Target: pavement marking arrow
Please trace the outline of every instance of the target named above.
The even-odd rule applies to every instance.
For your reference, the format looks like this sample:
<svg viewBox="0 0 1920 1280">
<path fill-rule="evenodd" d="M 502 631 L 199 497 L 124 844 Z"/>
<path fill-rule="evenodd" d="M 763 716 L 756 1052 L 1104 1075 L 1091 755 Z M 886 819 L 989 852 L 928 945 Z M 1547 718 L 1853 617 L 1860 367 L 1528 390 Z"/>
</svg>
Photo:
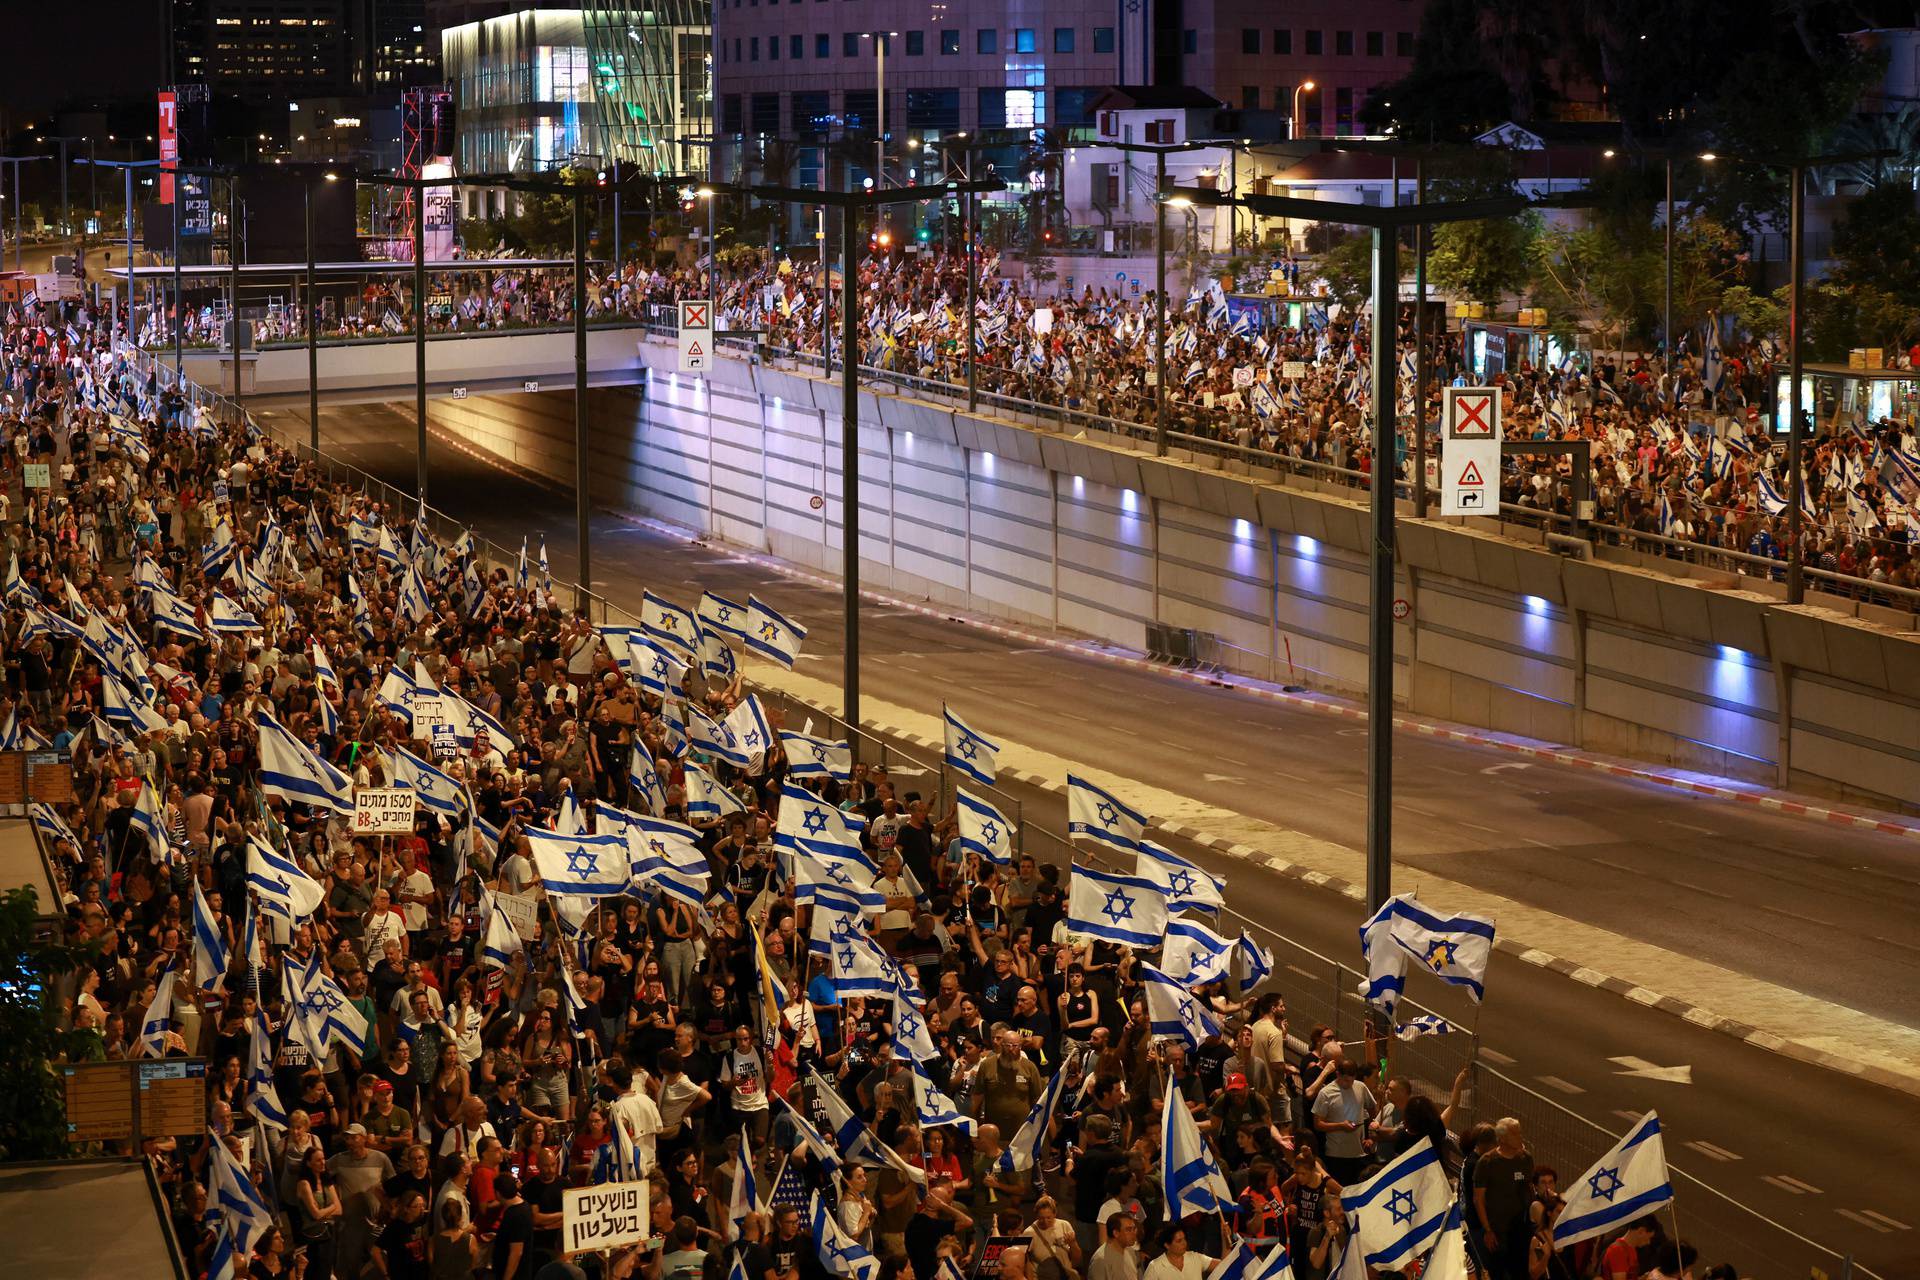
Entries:
<svg viewBox="0 0 1920 1280">
<path fill-rule="evenodd" d="M 1530 762 L 1509 762 L 1481 769 L 1481 774 L 1491 776 L 1505 770 L 1522 770 L 1533 767 Z"/>
<path fill-rule="evenodd" d="M 1687 1064 L 1663 1067 L 1639 1057 L 1629 1056 L 1609 1057 L 1609 1061 L 1624 1069 L 1617 1073 L 1639 1078 L 1683 1084 L 1692 1084 L 1691 1066 Z"/>
</svg>

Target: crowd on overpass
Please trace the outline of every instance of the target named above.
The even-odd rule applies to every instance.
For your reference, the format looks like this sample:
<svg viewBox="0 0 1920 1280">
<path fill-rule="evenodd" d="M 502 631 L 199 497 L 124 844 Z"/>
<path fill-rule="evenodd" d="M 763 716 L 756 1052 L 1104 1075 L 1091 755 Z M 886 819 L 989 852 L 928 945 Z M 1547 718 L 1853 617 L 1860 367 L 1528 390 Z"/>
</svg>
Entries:
<svg viewBox="0 0 1920 1280">
<path fill-rule="evenodd" d="M 151 1140 L 196 1277 L 546 1280 L 594 1272 L 661 1279 L 964 1276 L 985 1256 L 1004 1280 L 1171 1280 L 1205 1275 L 1222 1255 L 1256 1276 L 1286 1249 L 1296 1277 L 1365 1277 L 1341 1198 L 1389 1161 L 1427 1150 L 1459 1191 L 1467 1243 L 1493 1277 L 1679 1276 L 1681 1252 L 1649 1219 L 1556 1249 L 1557 1175 L 1534 1164 L 1518 1121 L 1462 1126 L 1458 1106 L 1379 1066 L 1379 1047 L 1292 1023 L 1270 958 L 1187 963 L 1168 984 L 1138 950 L 1067 928 L 1081 869 L 1046 864 L 833 741 L 793 733 L 741 680 L 730 613 L 652 600 L 639 630 L 597 627 L 556 599 L 539 556 L 483 564 L 474 541 L 341 486 L 243 421 L 195 409 L 89 330 L 13 327 L 4 335 L 5 667 L 0 746 L 69 752 L 75 797 L 30 811 L 60 878 L 67 937 L 87 958 L 57 984 L 70 1060 L 187 1055 L 209 1059 L 210 1133 Z M 654 1240 L 599 1256 L 562 1241 L 567 1187 L 645 1180 Z M 391 834 L 357 833 L 357 795 L 396 788 L 413 795 L 413 819 Z M 841 977 L 847 947 L 871 958 L 868 987 Z M 1213 1211 L 1192 1212 L 1195 1166 L 1208 1165 Z M 58 483 L 21 491 L 22 463 L 47 466 Z M 1180 1001 L 1170 1030 L 1157 1002 Z"/>
<path fill-rule="evenodd" d="M 1671 382 L 1645 359 L 1555 368 L 1523 364 L 1505 375 L 1508 440 L 1591 442 L 1591 488 L 1598 522 L 1640 534 L 1757 557 L 1736 567 L 1777 576 L 1789 550 L 1791 486 L 1784 444 L 1766 431 L 1759 412 L 1779 367 L 1768 346 L 1749 343 L 1678 362 Z M 1217 284 L 1170 300 L 1165 363 L 1168 429 L 1183 436 L 1278 456 L 1319 479 L 1363 485 L 1373 468 L 1368 318 L 1313 305 L 1300 329 L 1264 328 L 1232 311 Z M 997 257 L 981 263 L 974 340 L 978 388 L 987 393 L 1141 425 L 1155 422 L 1153 298 L 1088 287 L 1055 296 L 999 273 Z M 1803 564 L 1851 578 L 1919 590 L 1920 444 L 1913 425 L 1838 414 L 1816 424 L 1805 462 Z M 871 366 L 955 385 L 966 383 L 965 258 L 936 251 L 912 254 L 876 250 L 859 266 L 861 361 Z M 826 307 L 819 273 L 765 253 L 732 258 L 719 275 L 721 328 L 764 330 L 772 348 L 815 356 L 838 339 L 837 268 Z M 486 271 L 435 277 L 428 324 L 435 332 L 479 332 L 571 322 L 571 281 L 567 272 L 511 272 L 491 263 Z M 711 291 L 705 272 L 684 268 L 663 273 L 634 265 L 590 279 L 590 316 L 647 319 L 677 299 Z M 1502 501 L 1549 521 L 1573 511 L 1570 458 L 1509 459 L 1502 478 Z M 409 281 L 371 283 L 356 313 L 331 321 L 330 338 L 411 332 L 413 312 Z M 1414 335 L 1408 314 L 1399 318 L 1399 419 L 1394 474 L 1411 483 Z M 1428 423 L 1438 422 L 1440 387 L 1465 378 L 1458 333 L 1431 337 Z M 261 342 L 298 337 L 298 310 L 284 308 L 257 322 Z M 215 332 L 220 318 L 211 308 L 187 320 L 200 337 Z M 1283 376 L 1293 361 L 1306 366 L 1303 378 Z"/>
</svg>

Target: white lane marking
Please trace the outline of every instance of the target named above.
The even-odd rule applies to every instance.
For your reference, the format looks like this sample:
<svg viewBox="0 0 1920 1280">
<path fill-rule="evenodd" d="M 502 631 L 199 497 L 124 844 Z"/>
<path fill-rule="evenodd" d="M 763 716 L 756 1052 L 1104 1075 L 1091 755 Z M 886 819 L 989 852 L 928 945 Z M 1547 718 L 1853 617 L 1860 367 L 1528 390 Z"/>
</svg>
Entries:
<svg viewBox="0 0 1920 1280">
<path fill-rule="evenodd" d="M 1536 1077 L 1537 1081 L 1561 1092 L 1571 1095 L 1581 1094 L 1586 1092 L 1584 1088 L 1556 1076 L 1545 1075 Z"/>
<path fill-rule="evenodd" d="M 1438 819 L 1440 814 L 1403 800 L 1397 801 L 1397 807 L 1428 818 Z"/>
<path fill-rule="evenodd" d="M 1622 1109 L 1617 1109 L 1612 1113 L 1617 1117 L 1636 1123 L 1644 1117 L 1644 1112 Z"/>
<path fill-rule="evenodd" d="M 1832 928 L 1841 928 L 1837 923 L 1805 915 L 1803 911 L 1782 908 L 1769 904 L 1756 904 L 1762 910 L 1788 917 L 1798 922 Z"/>
<path fill-rule="evenodd" d="M 1216 756 L 1217 759 L 1222 761 L 1248 769 L 1253 769 L 1257 767 L 1248 762 L 1228 755 L 1221 754 Z"/>
<path fill-rule="evenodd" d="M 1266 767 L 1263 772 L 1299 783 L 1309 783 L 1309 778 L 1273 767 Z"/>
<path fill-rule="evenodd" d="M 1368 798 L 1365 792 L 1359 791 L 1351 788 L 1341 787 L 1333 787 L 1332 790 L 1337 793 L 1363 800 Z"/>
<path fill-rule="evenodd" d="M 1529 845 L 1536 847 L 1549 849 L 1559 847 L 1546 842 L 1527 837 L 1522 837 L 1523 842 Z"/>
<path fill-rule="evenodd" d="M 1764 1175 L 1761 1180 L 1773 1185 L 1794 1195 L 1824 1194 L 1821 1189 L 1787 1175 Z"/>
<path fill-rule="evenodd" d="M 1460 825 L 1470 828 L 1486 832 L 1497 835 L 1500 834 L 1499 829 L 1472 822 L 1462 821 Z"/>
<path fill-rule="evenodd" d="M 1482 1045 L 1478 1051 L 1481 1056 L 1499 1065 L 1513 1065 L 1517 1059 Z"/>
<path fill-rule="evenodd" d="M 1652 1080 L 1683 1084 L 1692 1084 L 1690 1064 L 1681 1064 L 1669 1067 L 1664 1067 L 1645 1059 L 1634 1056 L 1618 1056 L 1609 1058 L 1610 1062 L 1622 1068 L 1617 1074 Z"/>
<path fill-rule="evenodd" d="M 1672 826 L 1708 836 L 1718 836 L 1720 833 L 1708 828 L 1669 819 L 1659 819 L 1663 824 Z"/>
<path fill-rule="evenodd" d="M 1637 876 L 1639 873 L 1633 869 L 1624 865 L 1601 858 L 1589 856 L 1588 860 L 1600 866 L 1625 874 Z"/>
<path fill-rule="evenodd" d="M 1714 1144 L 1701 1141 L 1694 1140 L 1683 1143 L 1687 1146 L 1712 1159 L 1723 1162 L 1729 1162 L 1741 1160 L 1740 1156 Z"/>
<path fill-rule="evenodd" d="M 1285 968 L 1292 972 L 1310 980 L 1317 980 L 1320 976 L 1299 966 L 1290 963 L 1285 965 Z"/>
<path fill-rule="evenodd" d="M 1725 901 L 1733 901 L 1732 896 L 1702 887 L 1687 881 L 1674 879 L 1669 882 L 1679 887 L 1702 895 Z"/>
<path fill-rule="evenodd" d="M 1845 1208 L 1839 1208 L 1835 1212 L 1851 1221 L 1881 1234 L 1892 1234 L 1893 1228 L 1881 1224 L 1861 1214 Z"/>
<path fill-rule="evenodd" d="M 1886 1224 L 1897 1230 L 1912 1230 L 1912 1226 L 1873 1210 L 1868 1209 L 1861 1212 L 1867 1217 Z"/>
</svg>

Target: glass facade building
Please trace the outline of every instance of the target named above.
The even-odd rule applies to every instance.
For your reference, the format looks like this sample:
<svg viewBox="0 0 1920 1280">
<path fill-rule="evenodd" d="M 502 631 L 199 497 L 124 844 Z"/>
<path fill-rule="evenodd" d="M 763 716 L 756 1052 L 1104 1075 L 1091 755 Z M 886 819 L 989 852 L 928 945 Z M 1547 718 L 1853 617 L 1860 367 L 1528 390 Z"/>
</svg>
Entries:
<svg viewBox="0 0 1920 1280">
<path fill-rule="evenodd" d="M 456 100 L 458 172 L 469 175 L 539 172 L 575 163 L 632 166 L 659 173 L 680 173 L 704 166 L 706 138 L 711 133 L 710 4 L 707 0 L 658 0 L 646 11 L 589 4 L 579 9 L 531 9 L 449 29 L 442 33 L 442 62 Z"/>
</svg>

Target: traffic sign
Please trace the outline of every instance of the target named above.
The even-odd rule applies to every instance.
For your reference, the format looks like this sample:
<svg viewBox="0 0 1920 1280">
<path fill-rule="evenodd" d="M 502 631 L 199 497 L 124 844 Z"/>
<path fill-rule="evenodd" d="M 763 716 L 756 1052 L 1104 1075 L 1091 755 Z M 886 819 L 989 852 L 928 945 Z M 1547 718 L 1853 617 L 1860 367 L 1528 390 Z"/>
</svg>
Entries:
<svg viewBox="0 0 1920 1280">
<path fill-rule="evenodd" d="M 710 371 L 713 354 L 712 300 L 696 299 L 679 301 L 679 370 L 683 372 L 705 373 Z"/>
<path fill-rule="evenodd" d="M 1496 515 L 1499 502 L 1498 494 L 1500 442 L 1495 440 L 1455 439 L 1444 442 L 1441 463 L 1441 473 L 1443 478 L 1441 516 Z"/>
<path fill-rule="evenodd" d="M 1444 418 L 1447 440 L 1498 440 L 1502 438 L 1501 397 L 1498 388 L 1478 387 L 1447 387 L 1444 392 Z"/>
</svg>

